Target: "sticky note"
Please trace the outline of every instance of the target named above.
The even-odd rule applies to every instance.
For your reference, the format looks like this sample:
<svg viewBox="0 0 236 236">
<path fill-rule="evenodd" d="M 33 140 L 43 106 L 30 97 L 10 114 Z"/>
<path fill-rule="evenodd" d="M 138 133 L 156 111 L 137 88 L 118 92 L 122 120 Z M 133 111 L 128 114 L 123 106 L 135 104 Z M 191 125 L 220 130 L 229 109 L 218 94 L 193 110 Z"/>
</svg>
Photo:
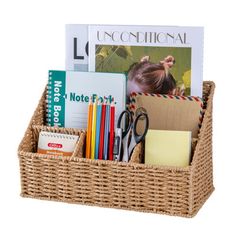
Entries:
<svg viewBox="0 0 236 236">
<path fill-rule="evenodd" d="M 147 133 L 145 140 L 145 164 L 157 165 L 164 166 L 168 166 L 185 167 L 189 165 L 191 153 L 191 131 L 181 131 L 159 130 L 153 130 L 149 129 Z"/>
</svg>

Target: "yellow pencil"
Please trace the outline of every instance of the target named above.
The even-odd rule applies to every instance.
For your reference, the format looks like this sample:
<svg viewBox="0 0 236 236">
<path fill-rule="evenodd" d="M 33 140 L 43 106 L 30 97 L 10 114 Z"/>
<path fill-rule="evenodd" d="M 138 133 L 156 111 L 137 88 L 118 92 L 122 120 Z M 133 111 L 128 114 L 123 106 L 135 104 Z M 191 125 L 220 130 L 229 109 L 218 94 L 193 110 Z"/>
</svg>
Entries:
<svg viewBox="0 0 236 236">
<path fill-rule="evenodd" d="M 92 131 L 91 146 L 91 159 L 95 159 L 95 149 L 96 133 L 96 121 L 97 105 L 97 97 L 93 105 L 93 109 L 92 122 Z"/>
<path fill-rule="evenodd" d="M 88 107 L 88 116 L 87 129 L 86 146 L 86 158 L 91 158 L 91 145 L 92 129 L 92 120 L 93 108 L 92 99 L 90 99 Z"/>
</svg>

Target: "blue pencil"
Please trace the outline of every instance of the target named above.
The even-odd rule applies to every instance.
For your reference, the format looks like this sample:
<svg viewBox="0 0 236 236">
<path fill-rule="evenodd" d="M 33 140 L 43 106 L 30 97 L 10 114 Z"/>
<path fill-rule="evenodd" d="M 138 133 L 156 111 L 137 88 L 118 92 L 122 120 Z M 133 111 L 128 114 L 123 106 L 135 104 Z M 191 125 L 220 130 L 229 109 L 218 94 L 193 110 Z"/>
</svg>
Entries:
<svg viewBox="0 0 236 236">
<path fill-rule="evenodd" d="M 95 149 L 95 159 L 98 159 L 99 147 L 100 133 L 101 117 L 102 106 L 100 102 L 98 102 L 97 109 L 96 125 L 96 134 Z"/>
<path fill-rule="evenodd" d="M 108 150 L 109 144 L 108 146 L 109 134 L 109 130 L 110 114 L 110 104 L 106 104 L 106 111 L 105 126 L 104 141 L 104 159 L 107 160 L 108 158 Z"/>
</svg>

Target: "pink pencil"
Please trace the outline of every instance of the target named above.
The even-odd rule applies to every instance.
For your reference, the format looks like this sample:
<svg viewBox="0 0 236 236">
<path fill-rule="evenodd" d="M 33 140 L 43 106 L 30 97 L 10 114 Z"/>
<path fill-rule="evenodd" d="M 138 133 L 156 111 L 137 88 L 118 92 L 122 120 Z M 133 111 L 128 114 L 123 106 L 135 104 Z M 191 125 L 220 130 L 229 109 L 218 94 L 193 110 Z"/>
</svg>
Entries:
<svg viewBox="0 0 236 236">
<path fill-rule="evenodd" d="M 104 141 L 105 122 L 106 110 L 105 100 L 102 105 L 102 110 L 101 121 L 100 136 L 99 154 L 99 159 L 102 160 L 103 158 Z"/>
<path fill-rule="evenodd" d="M 113 154 L 114 138 L 114 131 L 115 115 L 115 110 L 114 101 L 112 101 L 110 109 L 110 131 L 109 146 L 109 160 L 113 160 Z"/>
</svg>

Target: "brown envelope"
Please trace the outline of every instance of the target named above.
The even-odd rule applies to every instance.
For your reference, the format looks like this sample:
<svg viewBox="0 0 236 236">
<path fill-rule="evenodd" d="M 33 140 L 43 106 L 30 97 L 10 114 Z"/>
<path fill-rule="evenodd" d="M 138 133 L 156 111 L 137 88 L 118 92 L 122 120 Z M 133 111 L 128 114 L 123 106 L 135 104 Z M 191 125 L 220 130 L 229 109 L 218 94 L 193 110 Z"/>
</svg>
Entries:
<svg viewBox="0 0 236 236">
<path fill-rule="evenodd" d="M 133 111 L 135 116 L 141 111 L 147 112 L 149 119 L 149 129 L 168 130 L 192 131 L 192 137 L 195 138 L 197 137 L 202 118 L 203 112 L 203 102 L 201 98 L 197 97 L 189 96 L 190 97 L 167 95 L 152 94 L 142 93 L 132 93 L 131 98 L 130 110 Z M 142 121 L 140 121 L 138 125 L 138 133 L 142 128 Z"/>
</svg>

